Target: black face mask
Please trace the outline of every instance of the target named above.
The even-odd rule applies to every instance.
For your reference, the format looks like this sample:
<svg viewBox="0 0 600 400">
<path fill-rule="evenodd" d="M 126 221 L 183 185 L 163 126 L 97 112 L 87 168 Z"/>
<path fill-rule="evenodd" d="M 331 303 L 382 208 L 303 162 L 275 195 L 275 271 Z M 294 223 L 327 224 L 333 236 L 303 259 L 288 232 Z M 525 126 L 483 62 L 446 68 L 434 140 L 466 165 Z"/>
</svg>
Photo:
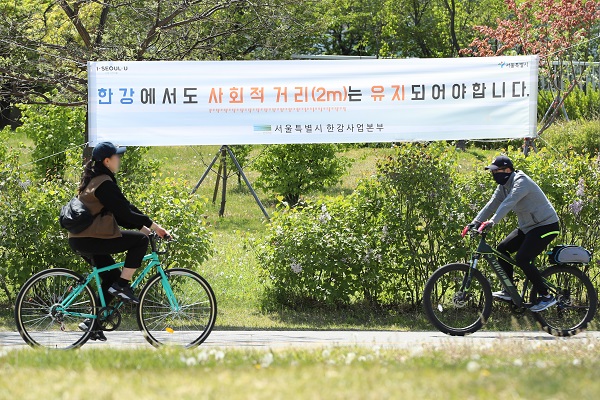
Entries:
<svg viewBox="0 0 600 400">
<path fill-rule="evenodd" d="M 502 173 L 496 173 L 492 175 L 494 180 L 499 184 L 501 185 L 505 185 L 509 179 L 512 173 L 513 172 L 506 172 Z"/>
</svg>

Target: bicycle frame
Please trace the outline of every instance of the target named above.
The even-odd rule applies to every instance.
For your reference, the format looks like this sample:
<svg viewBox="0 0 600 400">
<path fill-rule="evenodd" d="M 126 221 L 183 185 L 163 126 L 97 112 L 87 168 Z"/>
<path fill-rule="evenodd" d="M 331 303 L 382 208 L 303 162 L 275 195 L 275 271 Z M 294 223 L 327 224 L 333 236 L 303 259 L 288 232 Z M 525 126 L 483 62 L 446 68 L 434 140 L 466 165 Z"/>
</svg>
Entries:
<svg viewBox="0 0 600 400">
<path fill-rule="evenodd" d="M 500 258 L 514 266 L 517 266 L 516 260 L 500 252 L 488 244 L 485 239 L 487 234 L 482 232 L 481 238 L 477 247 L 472 256 L 470 265 L 471 269 L 476 269 L 478 261 L 481 256 L 487 261 L 504 287 L 510 295 L 514 304 L 518 307 L 522 307 L 526 306 L 524 299 L 529 280 L 526 279 L 521 293 L 519 293 L 517 288 L 514 284 L 508 277 L 498 260 Z M 469 273 L 465 278 L 465 282 L 463 282 L 463 290 L 469 286 L 471 281 L 471 274 Z M 550 282 L 543 278 L 544 282 L 552 292 L 557 288 Z"/>
<path fill-rule="evenodd" d="M 112 265 L 100 268 L 93 267 L 92 272 L 86 276 L 84 281 L 79 285 L 72 289 L 68 295 L 62 300 L 58 309 L 66 315 L 94 319 L 98 318 L 98 315 L 75 312 L 68 311 L 68 309 L 88 284 L 95 280 L 101 309 L 107 306 L 101 287 L 100 273 L 123 267 L 125 262 L 120 262 Z M 148 263 L 145 268 L 141 271 L 131 285 L 132 288 L 136 288 L 154 267 L 161 276 L 161 280 L 172 311 L 179 311 L 180 307 L 174 295 L 165 272 L 160 262 L 157 251 L 153 250 L 151 254 L 144 256 L 143 261 Z M 114 308 L 120 308 L 123 302 L 119 302 Z"/>
</svg>

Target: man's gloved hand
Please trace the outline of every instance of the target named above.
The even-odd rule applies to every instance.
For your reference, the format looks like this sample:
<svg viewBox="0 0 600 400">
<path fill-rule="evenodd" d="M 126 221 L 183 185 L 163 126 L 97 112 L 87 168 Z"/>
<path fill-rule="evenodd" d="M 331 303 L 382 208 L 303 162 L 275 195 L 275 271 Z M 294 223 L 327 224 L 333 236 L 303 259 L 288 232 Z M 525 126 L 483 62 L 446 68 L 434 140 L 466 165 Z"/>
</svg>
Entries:
<svg viewBox="0 0 600 400">
<path fill-rule="evenodd" d="M 478 231 L 480 233 L 484 233 L 482 232 L 488 231 L 492 229 L 494 225 L 494 222 L 490 220 L 484 222 L 479 226 Z"/>
<path fill-rule="evenodd" d="M 481 223 L 478 221 L 474 221 L 466 225 L 461 234 L 462 237 L 464 238 L 468 232 L 472 229 L 477 229 L 480 225 Z"/>
</svg>

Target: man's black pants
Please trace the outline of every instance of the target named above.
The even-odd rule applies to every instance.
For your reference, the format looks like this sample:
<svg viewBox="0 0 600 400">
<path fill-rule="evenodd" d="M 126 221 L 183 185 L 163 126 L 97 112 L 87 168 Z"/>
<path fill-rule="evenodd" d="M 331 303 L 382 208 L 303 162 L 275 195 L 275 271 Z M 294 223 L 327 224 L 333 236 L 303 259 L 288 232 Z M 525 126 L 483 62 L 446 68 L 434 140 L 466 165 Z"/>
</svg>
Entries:
<svg viewBox="0 0 600 400">
<path fill-rule="evenodd" d="M 497 249 L 504 254 L 509 255 L 516 252 L 515 260 L 517 265 L 522 269 L 527 277 L 532 283 L 537 293 L 541 295 L 547 295 L 548 289 L 544 283 L 541 275 L 534 263 L 536 257 L 544 251 L 550 242 L 558 236 L 560 227 L 558 222 L 531 229 L 526 234 L 517 228 L 509 234 L 503 241 L 499 243 Z M 512 281 L 514 273 L 513 266 L 500 258 L 497 258 L 500 264 L 506 272 L 508 276 Z"/>
</svg>

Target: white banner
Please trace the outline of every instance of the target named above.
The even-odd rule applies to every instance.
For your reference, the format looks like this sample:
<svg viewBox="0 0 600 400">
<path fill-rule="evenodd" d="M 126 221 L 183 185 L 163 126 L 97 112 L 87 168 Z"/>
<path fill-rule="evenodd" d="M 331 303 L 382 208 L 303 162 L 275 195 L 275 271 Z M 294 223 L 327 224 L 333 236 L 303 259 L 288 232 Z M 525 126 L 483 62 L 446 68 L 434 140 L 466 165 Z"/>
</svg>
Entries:
<svg viewBox="0 0 600 400">
<path fill-rule="evenodd" d="M 220 61 L 88 62 L 89 134 L 91 145 L 105 140 L 120 145 L 196 145 L 412 141 L 535 137 L 536 132 L 538 69 L 538 56 L 437 59 L 408 59 L 312 61 Z"/>
</svg>

